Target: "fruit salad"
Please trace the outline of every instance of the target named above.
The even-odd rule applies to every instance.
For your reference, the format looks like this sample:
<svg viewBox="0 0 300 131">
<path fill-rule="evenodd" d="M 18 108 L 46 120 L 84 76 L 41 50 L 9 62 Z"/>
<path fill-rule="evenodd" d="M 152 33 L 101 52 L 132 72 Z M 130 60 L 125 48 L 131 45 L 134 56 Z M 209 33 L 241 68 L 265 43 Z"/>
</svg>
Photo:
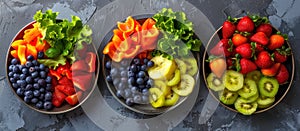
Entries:
<svg viewBox="0 0 300 131">
<path fill-rule="evenodd" d="M 81 100 L 85 99 L 91 88 L 95 78 L 96 70 L 97 72 L 96 65 L 97 55 L 95 54 L 95 50 L 91 44 L 91 38 L 92 30 L 87 25 L 83 25 L 79 17 L 73 15 L 71 22 L 65 19 L 59 20 L 56 19 L 58 12 L 53 12 L 49 9 L 44 13 L 38 10 L 33 17 L 35 21 L 26 26 L 16 37 L 12 43 L 7 58 L 7 70 L 9 81 L 13 89 L 20 98 L 26 103 L 39 111 L 46 112 L 50 112 L 56 108 L 62 107 L 69 104 L 71 108 L 77 105 Z"/>
<path fill-rule="evenodd" d="M 129 15 L 125 22 L 117 22 L 117 28 L 113 30 L 114 35 L 104 48 L 102 53 L 105 55 L 104 63 L 106 71 L 106 80 L 112 89 L 112 93 L 125 104 L 130 107 L 135 105 L 144 106 L 150 105 L 153 109 L 172 106 L 177 104 L 181 97 L 187 97 L 193 90 L 196 82 L 195 77 L 198 72 L 198 68 L 197 61 L 191 52 L 200 51 L 200 47 L 201 43 L 199 39 L 195 37 L 192 26 L 193 24 L 187 20 L 183 12 L 174 12 L 170 9 L 163 8 L 160 12 L 154 14 L 152 18 L 136 19 Z"/>
<path fill-rule="evenodd" d="M 219 100 L 225 105 L 232 107 L 243 115 L 250 115 L 258 111 L 272 106 L 275 102 L 276 98 L 281 96 L 276 95 L 282 87 L 279 86 L 286 84 L 290 78 L 291 72 L 286 68 L 290 68 L 288 62 L 291 58 L 291 50 L 287 42 L 287 37 L 272 27 L 267 18 L 254 15 L 240 18 L 233 18 L 229 17 L 224 23 L 219 33 L 220 40 L 216 44 L 210 45 L 207 50 L 209 56 L 207 60 L 210 71 L 207 76 L 206 80 L 208 88 L 216 93 Z"/>
</svg>

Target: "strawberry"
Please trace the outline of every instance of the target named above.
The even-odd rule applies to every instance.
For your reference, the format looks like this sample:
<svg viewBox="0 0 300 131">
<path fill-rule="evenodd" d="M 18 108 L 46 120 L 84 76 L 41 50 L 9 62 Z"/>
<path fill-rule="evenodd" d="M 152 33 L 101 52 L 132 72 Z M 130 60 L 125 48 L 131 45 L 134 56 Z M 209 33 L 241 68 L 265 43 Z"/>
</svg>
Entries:
<svg viewBox="0 0 300 131">
<path fill-rule="evenodd" d="M 289 48 L 284 47 L 286 46 L 282 46 L 282 47 L 275 50 L 273 54 L 275 62 L 283 63 L 284 62 L 287 60 L 287 56 L 291 55 L 291 49 Z"/>
<path fill-rule="evenodd" d="M 55 88 L 60 91 L 64 93 L 64 94 L 70 96 L 68 95 L 73 95 L 75 92 L 74 86 L 68 85 L 57 85 Z"/>
<path fill-rule="evenodd" d="M 236 26 L 231 22 L 227 20 L 227 22 L 226 20 L 223 24 L 222 30 L 222 34 L 223 38 L 227 39 L 228 38 L 232 36 L 236 29 Z"/>
<path fill-rule="evenodd" d="M 252 32 L 254 29 L 254 23 L 250 17 L 249 16 L 245 16 L 242 18 L 241 19 L 238 23 L 237 26 L 237 30 L 240 32 Z"/>
<path fill-rule="evenodd" d="M 257 43 L 265 46 L 266 45 L 269 43 L 269 40 L 265 33 L 261 32 L 258 32 L 254 34 L 250 39 L 252 42 L 256 42 Z"/>
<path fill-rule="evenodd" d="M 275 64 L 269 68 L 267 68 L 261 69 L 261 73 L 266 76 L 270 76 L 271 77 L 276 75 L 279 68 L 281 64 L 279 63 L 277 63 Z"/>
<path fill-rule="evenodd" d="M 235 48 L 235 52 L 239 54 L 244 58 L 251 58 L 253 56 L 254 52 L 251 45 L 249 43 L 245 43 Z"/>
<path fill-rule="evenodd" d="M 241 72 L 242 74 L 246 74 L 253 71 L 257 69 L 257 66 L 255 65 L 256 64 L 251 61 L 251 60 L 244 58 L 243 58 L 240 60 L 239 67 L 237 67 L 237 70 Z"/>
<path fill-rule="evenodd" d="M 73 82 L 71 80 L 64 76 L 65 77 L 63 77 L 57 82 L 61 85 L 68 85 L 73 86 Z"/>
<path fill-rule="evenodd" d="M 226 69 L 226 62 L 224 58 L 216 58 L 212 60 L 211 60 L 209 64 L 209 66 L 212 72 L 219 78 L 221 78 L 223 74 Z"/>
<path fill-rule="evenodd" d="M 227 39 L 223 39 L 221 40 L 216 44 L 218 45 L 216 45 L 210 50 L 210 54 L 212 55 L 219 56 L 225 56 L 227 57 L 231 55 L 232 47 L 233 46 L 229 44 L 229 40 Z"/>
<path fill-rule="evenodd" d="M 272 26 L 271 25 L 267 23 L 264 23 L 260 25 L 256 28 L 256 32 L 264 32 L 269 38 L 271 36 L 272 32 Z"/>
<path fill-rule="evenodd" d="M 232 69 L 234 65 L 235 60 L 234 62 L 234 60 L 230 58 L 226 58 L 227 69 Z"/>
<path fill-rule="evenodd" d="M 270 39 L 270 44 L 268 45 L 268 49 L 273 50 L 277 48 L 283 47 L 282 46 L 285 42 L 285 40 L 283 36 L 278 34 L 275 34 L 271 36 Z"/>
<path fill-rule="evenodd" d="M 247 37 L 244 36 L 240 34 L 236 34 L 232 37 L 232 41 L 233 45 L 237 47 L 238 46 L 247 42 L 248 41 Z"/>
<path fill-rule="evenodd" d="M 275 77 L 277 80 L 279 84 L 283 84 L 286 83 L 289 78 L 289 73 L 285 65 L 281 64 L 281 65 L 276 76 Z"/>
<path fill-rule="evenodd" d="M 57 89 L 55 87 L 52 97 L 52 104 L 56 107 L 60 107 L 64 101 L 64 100 L 67 96 L 63 93 Z"/>
<path fill-rule="evenodd" d="M 256 58 L 255 63 L 258 67 L 264 69 L 262 68 L 267 68 L 271 67 L 274 63 L 274 62 L 270 55 L 267 51 L 262 51 L 260 52 L 259 52 Z"/>
<path fill-rule="evenodd" d="M 82 91 L 78 91 L 78 92 L 72 95 L 66 97 L 65 99 L 67 103 L 73 106 L 77 104 L 78 102 L 79 104 L 79 100 L 82 96 Z"/>
<path fill-rule="evenodd" d="M 253 47 L 255 50 L 255 52 L 260 52 L 265 50 L 263 46 L 260 44 L 255 43 L 257 42 L 251 42 L 252 49 Z"/>
</svg>

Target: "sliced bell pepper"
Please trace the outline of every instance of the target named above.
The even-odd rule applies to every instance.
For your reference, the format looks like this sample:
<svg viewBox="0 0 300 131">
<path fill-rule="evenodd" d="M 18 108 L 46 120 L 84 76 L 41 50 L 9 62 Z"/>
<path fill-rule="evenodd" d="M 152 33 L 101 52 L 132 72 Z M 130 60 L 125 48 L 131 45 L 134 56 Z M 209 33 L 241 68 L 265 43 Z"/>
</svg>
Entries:
<svg viewBox="0 0 300 131">
<path fill-rule="evenodd" d="M 114 36 L 118 36 L 121 40 L 122 42 L 124 40 L 123 33 L 122 31 L 118 29 L 115 29 L 113 30 Z"/>
<path fill-rule="evenodd" d="M 46 42 L 46 41 L 41 40 L 39 37 L 35 40 L 37 40 L 35 47 L 36 45 L 36 49 L 38 52 L 43 51 L 43 50 L 45 47 L 47 43 Z"/>
<path fill-rule="evenodd" d="M 30 44 L 25 45 L 27 46 L 26 55 L 26 56 L 30 55 L 34 56 L 35 60 L 37 57 L 37 51 L 35 47 L 36 46 L 34 46 Z"/>
<path fill-rule="evenodd" d="M 158 29 L 152 28 L 154 29 L 144 30 L 142 32 L 142 37 L 141 42 L 143 49 L 154 49 L 156 47 L 155 40 L 156 42 L 159 35 L 159 33 Z"/>
<path fill-rule="evenodd" d="M 56 77 L 57 80 L 60 80 L 62 78 L 61 74 L 54 70 L 51 69 L 49 70 L 51 75 L 55 77 Z"/>
<path fill-rule="evenodd" d="M 18 57 L 21 63 L 21 65 L 24 65 L 26 62 L 26 45 L 19 45 L 18 48 Z"/>
<path fill-rule="evenodd" d="M 118 27 L 123 33 L 126 32 L 129 34 L 133 33 L 134 31 L 135 24 L 135 20 L 130 16 L 129 17 L 128 16 L 126 20 L 123 24 L 123 22 L 119 22 L 117 23 Z"/>
<path fill-rule="evenodd" d="M 141 47 L 141 45 L 136 45 L 135 48 L 132 48 L 126 51 L 126 53 L 124 53 L 124 57 L 127 58 L 132 58 L 136 56 L 140 51 Z"/>
<path fill-rule="evenodd" d="M 11 46 L 13 49 L 17 50 L 19 45 L 25 45 L 28 43 L 26 41 L 22 40 L 17 40 L 13 42 Z"/>
<path fill-rule="evenodd" d="M 156 23 L 152 18 L 148 18 L 143 24 L 142 26 L 142 30 L 147 30 L 153 28 L 153 27 Z"/>
<path fill-rule="evenodd" d="M 13 57 L 19 59 L 18 56 L 18 54 L 17 50 L 12 50 L 10 53 Z"/>
<path fill-rule="evenodd" d="M 24 36 L 23 37 L 24 41 L 28 42 L 29 43 L 35 39 L 39 36 L 42 36 L 39 30 L 38 29 L 38 24 L 36 23 L 32 25 L 34 26 L 34 28 L 28 29 L 24 31 Z"/>
<path fill-rule="evenodd" d="M 109 54 L 109 52 L 115 52 L 116 50 L 115 45 L 114 47 L 114 42 L 110 41 L 112 42 L 110 42 L 105 46 L 103 50 L 103 54 Z"/>
<path fill-rule="evenodd" d="M 110 58 L 114 61 L 116 62 L 120 62 L 124 57 L 124 53 L 122 52 L 115 52 L 113 53 L 109 53 Z"/>
<path fill-rule="evenodd" d="M 125 41 L 119 42 L 114 42 L 114 45 L 117 50 L 121 52 L 127 51 L 130 47 L 131 43 L 130 45 L 130 40 L 128 39 L 123 40 Z"/>
</svg>

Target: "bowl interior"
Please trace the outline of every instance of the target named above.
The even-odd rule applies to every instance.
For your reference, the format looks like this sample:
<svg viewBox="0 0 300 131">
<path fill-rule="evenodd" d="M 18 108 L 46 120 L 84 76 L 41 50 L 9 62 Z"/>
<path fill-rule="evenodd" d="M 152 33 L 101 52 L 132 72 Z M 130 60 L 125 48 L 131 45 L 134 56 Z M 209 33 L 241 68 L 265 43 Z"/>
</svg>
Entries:
<svg viewBox="0 0 300 131">
<path fill-rule="evenodd" d="M 209 52 L 210 48 L 211 49 L 221 40 L 222 32 L 222 27 L 220 27 L 213 35 L 210 39 L 207 45 L 203 55 L 202 65 L 203 77 L 205 81 L 206 86 L 210 93 L 215 99 L 217 101 L 223 106 L 228 109 L 232 111 L 238 112 L 233 105 L 226 105 L 219 101 L 218 93 L 210 89 L 207 84 L 207 77 L 211 72 L 209 65 L 209 62 L 204 61 L 207 60 L 210 55 Z M 262 109 L 258 108 L 254 114 L 257 113 L 261 113 L 266 111 L 272 108 L 278 104 L 285 96 L 288 92 L 291 86 L 293 81 L 294 75 L 295 65 L 293 52 L 292 55 L 288 57 L 288 60 L 284 63 L 286 66 L 290 74 L 290 77 L 287 84 L 281 85 L 280 84 L 278 92 L 275 97 L 275 101 L 271 106 Z M 277 29 L 273 27 L 273 33 L 275 33 L 278 31 Z M 291 47 L 288 41 L 286 41 L 286 45 L 291 48 Z"/>
<path fill-rule="evenodd" d="M 81 105 L 82 103 L 86 101 L 91 94 L 95 88 L 97 84 L 96 80 L 98 79 L 100 66 L 98 63 L 99 63 L 99 58 L 96 49 L 92 43 L 91 44 L 87 46 L 87 50 L 86 51 L 92 52 L 96 54 L 96 69 L 94 73 L 92 73 L 91 85 L 88 88 L 88 90 L 84 91 L 82 96 L 79 100 L 79 103 L 74 106 L 72 106 L 64 102 L 61 107 L 54 107 L 54 108 L 50 110 L 40 109 L 36 108 L 33 104 L 29 104 L 25 102 L 24 101 L 21 97 L 16 94 L 16 90 L 12 87 L 12 84 L 9 79 L 8 72 L 9 74 L 9 69 L 8 69 L 11 59 L 13 59 L 13 56 L 9 53 L 14 49 L 10 46 L 7 52 L 6 59 L 6 74 L 7 80 L 13 92 L 16 96 L 21 101 L 27 106 L 32 109 L 39 112 L 47 114 L 59 114 L 71 111 L 75 109 Z M 34 25 L 35 21 L 33 21 L 23 27 L 15 36 L 12 40 L 11 44 L 10 45 L 15 41 L 23 38 L 24 32 L 24 31 L 28 29 L 33 28 L 33 23 Z M 77 88 L 75 87 L 74 87 L 75 89 Z"/>
</svg>

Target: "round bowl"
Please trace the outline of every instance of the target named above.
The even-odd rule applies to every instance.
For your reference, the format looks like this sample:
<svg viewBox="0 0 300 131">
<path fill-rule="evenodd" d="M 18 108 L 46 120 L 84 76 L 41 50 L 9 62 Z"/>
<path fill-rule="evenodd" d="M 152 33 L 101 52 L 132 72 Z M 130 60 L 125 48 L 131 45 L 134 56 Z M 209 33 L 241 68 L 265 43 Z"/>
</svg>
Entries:
<svg viewBox="0 0 300 131">
<path fill-rule="evenodd" d="M 112 28 L 112 29 L 104 38 L 99 49 L 98 50 L 99 55 L 102 56 L 102 66 L 103 78 L 104 78 L 109 91 L 115 99 L 125 107 L 134 112 L 135 112 L 147 115 L 158 115 L 164 113 L 165 113 L 174 109 L 185 101 L 188 97 L 188 96 L 182 97 L 184 96 L 180 96 L 180 97 L 176 104 L 172 106 L 167 106 L 156 108 L 152 107 L 150 103 L 146 104 L 134 104 L 131 106 L 127 105 L 125 99 L 121 98 L 118 98 L 116 94 L 117 90 L 115 85 L 113 83 L 109 83 L 105 78 L 109 75 L 110 71 L 105 68 L 105 64 L 107 61 L 111 61 L 111 58 L 107 55 L 103 54 L 102 51 L 104 49 L 105 45 L 109 43 L 111 40 L 113 36 L 113 29 L 115 29 L 118 27 L 116 26 Z M 141 24 L 148 18 L 150 18 L 154 15 L 152 14 L 145 14 L 143 15 L 131 16 L 135 19 Z M 194 88 L 197 88 L 197 81 L 199 77 L 199 63 L 198 66 L 198 70 L 195 76 L 194 77 L 195 81 L 195 85 Z M 190 52 L 197 61 L 197 64 L 200 58 L 199 53 Z M 115 62 L 115 66 L 118 67 L 119 65 L 120 64 Z M 195 37 L 197 37 L 196 34 Z"/>
<path fill-rule="evenodd" d="M 8 83 L 14 94 L 20 101 L 28 107 L 32 109 L 41 113 L 48 114 L 59 114 L 68 112 L 73 110 L 82 105 L 89 97 L 90 96 L 97 85 L 97 81 L 96 80 L 98 79 L 100 66 L 98 63 L 99 63 L 99 58 L 96 49 L 92 43 L 86 46 L 87 48 L 86 52 L 87 51 L 95 53 L 96 55 L 95 71 L 91 73 L 91 77 L 92 76 L 90 80 L 91 82 L 90 86 L 85 87 L 88 89 L 85 91 L 83 91 L 81 98 L 78 99 L 78 104 L 72 106 L 68 104 L 65 102 L 59 107 L 53 107 L 51 110 L 41 109 L 36 108 L 33 104 L 29 103 L 26 103 L 21 97 L 17 95 L 16 91 L 17 90 L 13 88 L 12 84 L 9 79 L 10 78 L 8 74 L 9 72 L 9 65 L 12 58 L 13 60 L 13 56 L 10 53 L 11 49 L 12 51 L 13 49 L 11 46 L 11 44 L 15 41 L 23 38 L 24 32 L 24 31 L 28 29 L 33 28 L 33 24 L 37 22 L 33 21 L 24 26 L 15 36 L 12 40 L 12 41 L 8 49 L 6 57 L 6 68 L 5 66 L 6 72 L 6 76 Z M 74 86 L 76 92 L 79 89 Z M 73 75 L 74 75 L 73 71 L 72 74 Z M 86 80 L 81 80 L 84 81 Z M 53 86 L 52 89 L 54 88 Z"/>
<path fill-rule="evenodd" d="M 208 87 L 207 78 L 207 77 L 211 71 L 209 66 L 209 62 L 206 62 L 209 56 L 208 51 L 213 47 L 221 40 L 222 36 L 222 25 L 212 36 L 209 41 L 207 45 L 203 55 L 202 67 L 202 71 L 204 79 L 206 86 L 210 93 L 215 99 L 217 101 L 225 108 L 235 112 L 239 112 L 235 109 L 234 105 L 226 105 L 219 100 L 218 93 L 212 90 Z M 294 78 L 295 64 L 293 52 L 292 53 L 284 64 L 285 64 L 290 74 L 290 76 L 288 80 L 288 83 L 281 85 L 279 85 L 279 89 L 278 92 L 275 97 L 275 100 L 272 105 L 266 108 L 261 108 L 263 109 L 258 108 L 253 114 L 261 113 L 269 110 L 274 107 L 279 103 L 282 101 L 282 100 L 286 95 L 290 89 Z M 291 46 L 287 40 L 285 43 L 286 47 L 287 45 L 290 49 L 291 47 Z M 273 27 L 273 34 L 280 30 Z"/>
</svg>

